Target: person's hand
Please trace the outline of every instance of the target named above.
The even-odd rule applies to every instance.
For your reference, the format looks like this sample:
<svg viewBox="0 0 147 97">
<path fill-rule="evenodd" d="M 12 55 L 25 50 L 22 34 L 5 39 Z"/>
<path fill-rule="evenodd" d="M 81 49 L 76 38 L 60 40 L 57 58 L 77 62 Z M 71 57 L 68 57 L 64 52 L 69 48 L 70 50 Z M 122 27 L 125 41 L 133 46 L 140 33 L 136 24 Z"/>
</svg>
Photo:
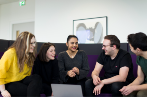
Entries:
<svg viewBox="0 0 147 97">
<path fill-rule="evenodd" d="M 128 95 L 134 91 L 134 86 L 124 86 L 123 88 L 119 90 L 122 94 L 123 95 L 127 96 Z"/>
<path fill-rule="evenodd" d="M 95 93 L 95 95 L 99 95 L 101 92 L 101 90 L 104 85 L 102 81 L 94 88 L 93 93 Z"/>
<path fill-rule="evenodd" d="M 76 74 L 72 71 L 74 70 L 69 70 L 67 73 L 68 76 L 71 77 L 75 77 Z"/>
<path fill-rule="evenodd" d="M 96 85 L 97 85 L 101 82 L 99 77 L 95 75 L 93 75 L 93 84 Z"/>
<path fill-rule="evenodd" d="M 4 97 L 11 97 L 10 93 L 6 90 L 5 90 L 0 94 Z"/>
<path fill-rule="evenodd" d="M 79 75 L 79 69 L 76 67 L 75 67 L 71 70 L 74 70 L 72 71 Z"/>
<path fill-rule="evenodd" d="M 52 97 L 53 95 L 53 91 L 51 95 Z"/>
</svg>

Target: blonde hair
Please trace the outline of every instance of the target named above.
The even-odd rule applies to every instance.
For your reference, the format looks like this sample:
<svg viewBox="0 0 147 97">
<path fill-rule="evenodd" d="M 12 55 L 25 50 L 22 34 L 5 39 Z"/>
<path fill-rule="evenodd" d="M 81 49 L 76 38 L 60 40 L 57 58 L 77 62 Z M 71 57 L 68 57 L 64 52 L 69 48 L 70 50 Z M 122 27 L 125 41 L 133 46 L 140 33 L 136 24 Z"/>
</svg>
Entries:
<svg viewBox="0 0 147 97">
<path fill-rule="evenodd" d="M 14 48 L 16 51 L 18 62 L 18 66 L 20 70 L 20 72 L 23 71 L 24 65 L 26 63 L 28 67 L 31 67 L 29 68 L 33 67 L 34 61 L 35 59 L 37 46 L 35 46 L 33 53 L 31 53 L 29 52 L 31 40 L 34 36 L 35 39 L 35 36 L 31 33 L 26 31 L 21 33 L 20 33 L 18 37 L 14 43 L 9 47 L 9 49 L 12 48 Z"/>
</svg>

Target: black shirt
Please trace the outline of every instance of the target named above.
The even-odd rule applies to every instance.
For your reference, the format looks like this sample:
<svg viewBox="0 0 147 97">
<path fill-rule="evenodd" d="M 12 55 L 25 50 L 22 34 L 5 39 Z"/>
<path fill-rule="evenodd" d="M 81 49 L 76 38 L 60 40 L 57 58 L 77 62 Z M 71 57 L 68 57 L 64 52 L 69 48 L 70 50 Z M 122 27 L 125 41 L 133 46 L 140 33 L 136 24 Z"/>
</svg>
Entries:
<svg viewBox="0 0 147 97">
<path fill-rule="evenodd" d="M 66 51 L 60 52 L 58 56 L 58 62 L 60 78 L 62 82 L 66 83 L 69 77 L 68 75 L 67 77 L 67 73 L 70 69 L 71 71 L 73 67 L 77 67 L 79 70 L 79 75 L 76 75 L 76 79 L 78 80 L 82 80 L 80 79 L 86 78 L 86 77 L 89 72 L 89 67 L 88 58 L 86 54 L 83 50 L 78 50 L 78 51 L 74 58 L 70 58 Z"/>
<path fill-rule="evenodd" d="M 37 57 L 34 63 L 33 72 L 33 74 L 37 74 L 41 76 L 43 84 L 44 83 L 49 84 L 54 83 L 58 83 L 59 79 L 59 75 L 58 60 L 56 58 L 53 60 L 48 61 L 50 62 L 43 62 Z"/>
<path fill-rule="evenodd" d="M 109 55 L 105 55 L 105 52 L 103 51 L 98 58 L 97 61 L 99 64 L 100 62 L 101 66 L 102 64 L 105 72 L 104 77 L 106 78 L 110 78 L 114 76 L 119 75 L 119 72 L 120 68 L 125 66 L 129 68 L 129 71 L 126 81 L 131 82 L 134 80 L 133 70 L 133 66 L 131 57 L 129 53 L 128 52 L 121 49 L 119 49 L 117 56 L 112 60 L 110 56 Z"/>
</svg>

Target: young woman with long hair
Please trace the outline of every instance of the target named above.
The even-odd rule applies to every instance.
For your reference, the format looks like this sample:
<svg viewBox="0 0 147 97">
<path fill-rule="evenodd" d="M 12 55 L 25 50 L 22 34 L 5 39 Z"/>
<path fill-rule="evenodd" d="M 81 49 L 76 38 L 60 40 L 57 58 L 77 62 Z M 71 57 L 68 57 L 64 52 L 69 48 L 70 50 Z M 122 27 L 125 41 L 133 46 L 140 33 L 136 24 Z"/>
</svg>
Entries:
<svg viewBox="0 0 147 97">
<path fill-rule="evenodd" d="M 0 88 L 1 94 L 3 97 L 24 96 L 40 96 L 40 93 L 42 85 L 42 81 L 40 76 L 38 75 L 31 75 L 32 68 L 34 63 L 36 51 L 36 40 L 34 35 L 28 32 L 22 32 L 18 37 L 14 43 L 10 46 L 6 52 L 5 52 L 0 61 Z"/>
</svg>

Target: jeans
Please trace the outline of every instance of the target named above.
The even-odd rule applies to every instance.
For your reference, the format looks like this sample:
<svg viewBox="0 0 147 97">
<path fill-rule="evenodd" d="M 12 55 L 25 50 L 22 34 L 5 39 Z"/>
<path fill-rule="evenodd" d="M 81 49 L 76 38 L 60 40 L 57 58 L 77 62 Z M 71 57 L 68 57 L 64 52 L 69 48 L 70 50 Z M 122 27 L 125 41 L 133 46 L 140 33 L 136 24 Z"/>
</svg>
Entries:
<svg viewBox="0 0 147 97">
<path fill-rule="evenodd" d="M 11 97 L 17 96 L 18 97 L 24 97 L 22 96 L 27 97 L 25 96 L 30 97 L 39 97 L 40 95 L 40 94 L 42 87 L 42 80 L 40 76 L 35 74 L 34 75 L 28 76 L 23 79 L 23 80 L 15 82 L 13 82 L 6 84 L 5 85 L 6 90 L 11 94 Z"/>
<path fill-rule="evenodd" d="M 121 92 L 119 90 L 124 86 L 128 85 L 130 83 L 128 82 L 114 82 L 114 83 L 106 85 L 103 86 L 101 90 L 101 93 L 111 93 L 113 97 L 114 96 L 122 96 Z M 93 91 L 95 87 L 95 85 L 93 83 L 93 79 L 90 79 L 86 81 L 85 84 L 85 88 L 86 96 L 92 97 L 90 96 L 95 96 L 95 93 L 94 95 Z M 101 79 L 105 79 L 101 77 L 100 79 L 103 80 Z"/>
<path fill-rule="evenodd" d="M 43 93 L 47 96 L 51 96 L 52 92 L 51 84 L 44 83 L 42 84 L 43 88 Z"/>
<path fill-rule="evenodd" d="M 141 90 L 139 91 L 135 91 L 131 93 L 127 96 L 123 96 L 126 97 L 146 97 L 147 95 L 147 90 Z"/>
</svg>

